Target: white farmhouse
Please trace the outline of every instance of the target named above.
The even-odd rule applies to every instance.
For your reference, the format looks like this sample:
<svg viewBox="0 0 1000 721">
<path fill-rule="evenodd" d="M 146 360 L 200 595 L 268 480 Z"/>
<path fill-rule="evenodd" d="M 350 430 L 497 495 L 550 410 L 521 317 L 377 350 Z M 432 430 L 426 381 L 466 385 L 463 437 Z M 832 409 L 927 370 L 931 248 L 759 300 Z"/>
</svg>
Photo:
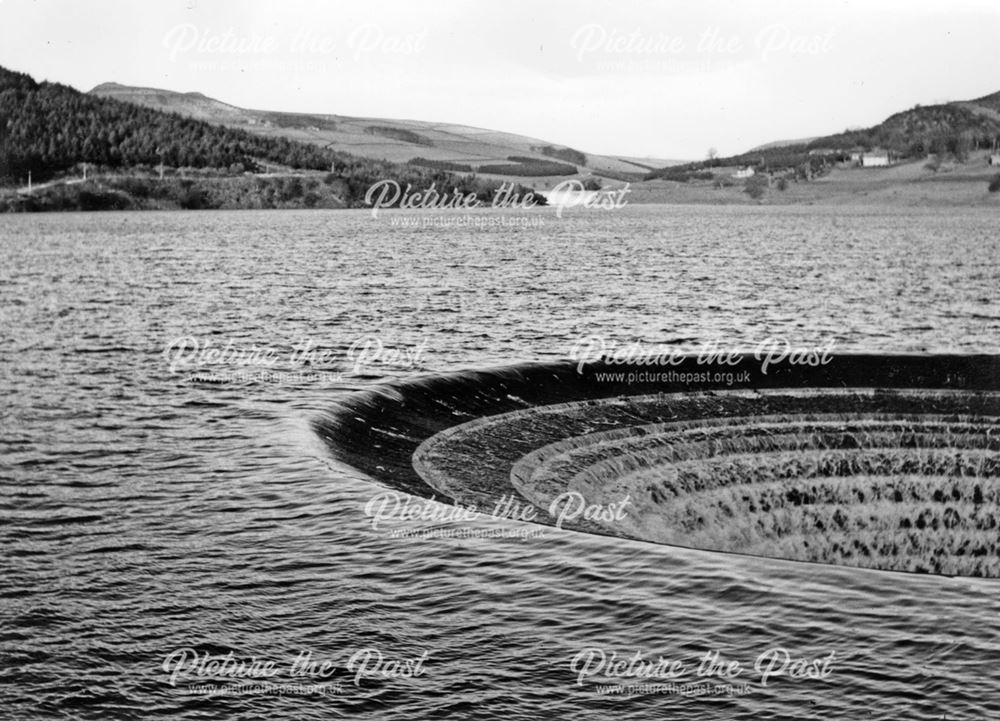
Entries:
<svg viewBox="0 0 1000 721">
<path fill-rule="evenodd" d="M 861 157 L 861 163 L 862 167 L 885 167 L 890 165 L 889 153 L 885 152 L 873 151 L 864 153 Z"/>
</svg>

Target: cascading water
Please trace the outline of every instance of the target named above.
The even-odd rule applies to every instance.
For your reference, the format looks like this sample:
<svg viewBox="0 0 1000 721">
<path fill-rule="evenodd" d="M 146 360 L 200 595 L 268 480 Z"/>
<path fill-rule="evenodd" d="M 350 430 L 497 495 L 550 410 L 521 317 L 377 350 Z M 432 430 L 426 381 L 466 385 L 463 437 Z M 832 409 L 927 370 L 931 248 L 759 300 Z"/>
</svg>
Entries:
<svg viewBox="0 0 1000 721">
<path fill-rule="evenodd" d="M 610 385 L 600 381 L 600 368 L 579 369 L 565 364 L 539 365 L 421 379 L 357 397 L 351 406 L 315 425 L 339 459 L 398 489 L 481 509 L 512 499 L 539 509 L 536 521 L 582 531 L 702 549 L 889 570 L 1000 578 L 1000 397 L 996 357 L 846 356 L 825 367 L 751 373 L 748 388 L 705 387 L 679 392 L 675 384 Z M 617 509 L 617 513 L 578 513 L 568 520 L 559 513 L 571 496 L 588 509 Z"/>
</svg>

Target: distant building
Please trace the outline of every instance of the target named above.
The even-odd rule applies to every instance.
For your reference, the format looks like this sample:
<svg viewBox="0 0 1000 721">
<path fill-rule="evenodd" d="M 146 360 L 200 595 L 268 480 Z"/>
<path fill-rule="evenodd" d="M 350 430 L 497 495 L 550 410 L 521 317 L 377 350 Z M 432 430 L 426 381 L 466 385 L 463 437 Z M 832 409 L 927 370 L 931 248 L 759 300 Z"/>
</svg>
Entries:
<svg viewBox="0 0 1000 721">
<path fill-rule="evenodd" d="M 861 160 L 862 167 L 885 167 L 890 165 L 890 157 L 887 152 L 877 151 L 862 153 Z"/>
<path fill-rule="evenodd" d="M 748 166 L 744 168 L 739 170 L 732 174 L 731 178 L 742 179 L 751 177 L 755 175 L 755 171 L 752 166 Z"/>
<path fill-rule="evenodd" d="M 989 158 L 989 165 L 994 166 L 1000 166 L 1000 153 L 993 153 Z"/>
<path fill-rule="evenodd" d="M 850 162 L 860 165 L 865 151 L 861 148 L 856 147 L 850 151 L 849 155 L 850 159 Z"/>
</svg>

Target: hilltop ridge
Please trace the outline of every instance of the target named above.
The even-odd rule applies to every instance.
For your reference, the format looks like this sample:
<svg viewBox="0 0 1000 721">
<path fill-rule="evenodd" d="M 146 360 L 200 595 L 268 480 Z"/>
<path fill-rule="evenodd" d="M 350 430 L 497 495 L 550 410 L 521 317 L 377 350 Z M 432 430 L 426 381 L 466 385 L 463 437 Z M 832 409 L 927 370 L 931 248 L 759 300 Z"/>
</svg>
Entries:
<svg viewBox="0 0 1000 721">
<path fill-rule="evenodd" d="M 180 92 L 103 82 L 88 93 L 0 68 L 0 180 L 0 210 L 135 208 L 212 208 L 361 207 L 371 183 L 391 178 L 418 191 L 433 186 L 475 196 L 488 204 L 503 183 L 513 183 L 521 194 L 546 191 L 569 179 L 617 193 L 629 182 L 629 203 L 787 204 L 846 203 L 969 205 L 1000 202 L 1000 169 L 990 157 L 1000 143 L 1000 91 L 971 100 L 915 107 L 892 115 L 877 125 L 796 141 L 776 141 L 739 155 L 663 167 L 657 159 L 601 156 L 521 135 L 446 123 L 243 109 L 196 92 Z M 860 169 L 857 158 L 866 153 L 881 154 L 887 167 Z M 24 187 L 31 176 L 35 192 Z"/>
<path fill-rule="evenodd" d="M 574 170 L 550 175 L 595 174 L 613 179 L 638 180 L 649 169 L 686 162 L 681 160 L 602 155 L 579 150 L 554 142 L 513 133 L 444 122 L 246 109 L 198 93 L 128 86 L 110 82 L 97 85 L 89 94 L 135 103 L 148 107 L 237 128 L 266 137 L 282 137 L 351 153 L 360 157 L 463 171 L 478 170 L 480 166 L 494 167 L 522 163 L 565 163 L 576 166 Z"/>
<path fill-rule="evenodd" d="M 355 207 L 364 205 L 365 192 L 376 182 L 388 179 L 418 191 L 435 187 L 439 193 L 473 194 L 481 202 L 490 202 L 502 185 L 496 181 L 452 174 L 446 169 L 425 168 L 363 158 L 338 150 L 277 135 L 264 135 L 112 98 L 82 93 L 66 85 L 36 81 L 28 75 L 0 68 L 0 184 L 12 189 L 0 202 L 0 210 L 168 208 L 198 208 Z M 191 95 L 189 101 L 217 109 L 216 101 Z"/>
</svg>

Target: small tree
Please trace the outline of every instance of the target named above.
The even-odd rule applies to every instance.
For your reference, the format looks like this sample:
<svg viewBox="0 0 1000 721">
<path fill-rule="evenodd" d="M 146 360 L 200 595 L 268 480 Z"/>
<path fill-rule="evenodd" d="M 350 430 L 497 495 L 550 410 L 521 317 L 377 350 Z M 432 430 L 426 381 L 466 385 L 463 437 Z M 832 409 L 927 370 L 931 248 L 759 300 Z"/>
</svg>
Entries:
<svg viewBox="0 0 1000 721">
<path fill-rule="evenodd" d="M 761 200 L 765 195 L 768 183 L 767 178 L 761 175 L 756 175 L 746 180 L 744 190 L 753 200 Z"/>
</svg>

